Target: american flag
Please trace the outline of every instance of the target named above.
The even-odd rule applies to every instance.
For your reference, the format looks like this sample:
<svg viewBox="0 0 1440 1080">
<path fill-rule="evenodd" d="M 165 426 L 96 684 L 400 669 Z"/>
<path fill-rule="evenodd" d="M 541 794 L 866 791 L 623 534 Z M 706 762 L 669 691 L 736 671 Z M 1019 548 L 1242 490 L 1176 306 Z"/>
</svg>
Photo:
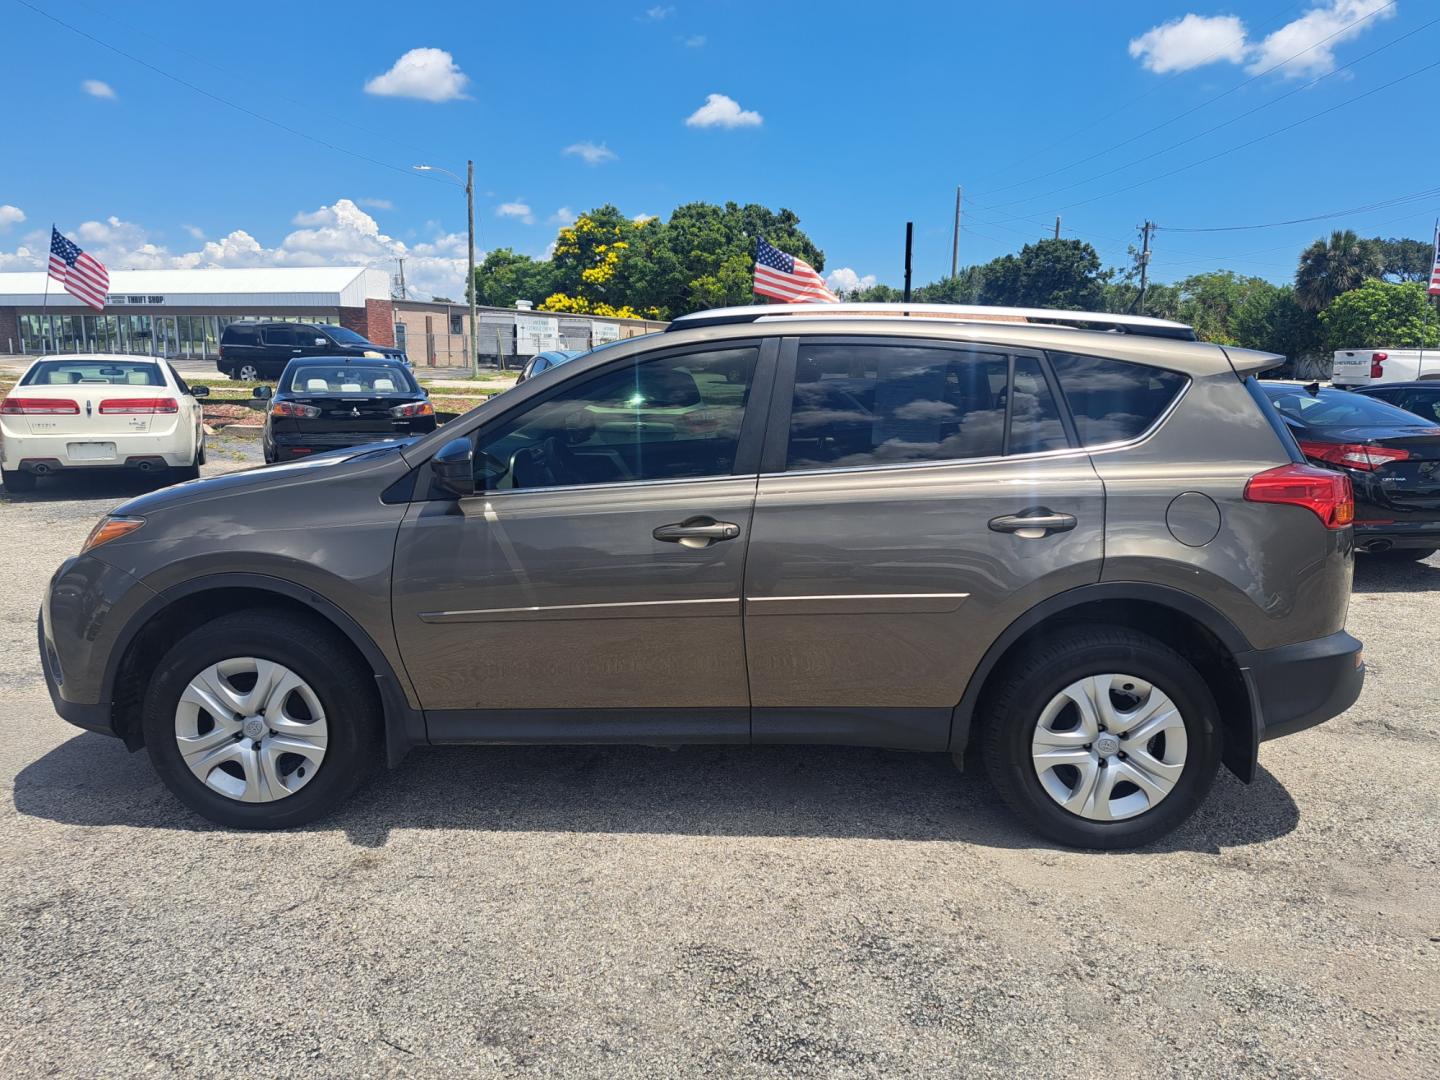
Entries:
<svg viewBox="0 0 1440 1080">
<path fill-rule="evenodd" d="M 758 295 L 766 296 L 790 303 L 821 302 L 838 302 L 837 296 L 830 290 L 817 272 L 801 259 L 795 258 L 772 246 L 763 239 L 757 239 L 753 292 Z"/>
<path fill-rule="evenodd" d="M 1432 260 L 1432 267 L 1429 284 L 1427 291 L 1429 295 L 1440 295 L 1440 221 L 1437 221 L 1434 250 Z"/>
<path fill-rule="evenodd" d="M 106 267 L 52 227 L 52 238 L 47 276 L 62 284 L 67 292 L 96 310 L 103 310 L 109 286 L 109 277 Z"/>
</svg>

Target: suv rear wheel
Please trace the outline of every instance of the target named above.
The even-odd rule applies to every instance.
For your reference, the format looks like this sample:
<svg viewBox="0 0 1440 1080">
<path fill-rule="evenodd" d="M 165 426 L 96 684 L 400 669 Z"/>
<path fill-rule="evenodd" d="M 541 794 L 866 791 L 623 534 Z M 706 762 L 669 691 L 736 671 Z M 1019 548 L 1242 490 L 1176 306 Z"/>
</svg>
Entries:
<svg viewBox="0 0 1440 1080">
<path fill-rule="evenodd" d="M 261 374 L 257 365 L 253 363 L 241 363 L 232 369 L 232 378 L 242 381 L 261 381 Z"/>
<path fill-rule="evenodd" d="M 150 680 L 141 715 L 148 754 L 165 783 L 190 809 L 223 826 L 269 830 L 302 824 L 326 814 L 346 798 L 369 771 L 378 756 L 379 717 L 376 702 L 365 690 L 374 684 L 372 673 L 341 645 L 332 629 L 316 619 L 252 610 L 220 618 L 187 635 L 163 657 Z"/>
<path fill-rule="evenodd" d="M 1219 762 L 1220 743 L 1215 704 L 1203 678 L 1181 655 L 1153 638 L 1123 627 L 1073 627 L 1031 648 L 1009 665 L 983 716 L 982 751 L 991 779 L 1006 802 L 1041 834 L 1068 846 L 1105 849 L 1137 846 L 1159 838 L 1187 819 L 1209 790 Z"/>
</svg>

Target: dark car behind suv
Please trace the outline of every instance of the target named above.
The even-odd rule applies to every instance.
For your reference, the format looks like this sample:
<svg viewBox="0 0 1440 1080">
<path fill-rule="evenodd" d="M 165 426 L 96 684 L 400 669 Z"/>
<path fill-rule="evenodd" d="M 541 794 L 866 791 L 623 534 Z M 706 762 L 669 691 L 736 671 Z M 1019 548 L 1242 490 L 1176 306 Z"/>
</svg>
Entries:
<svg viewBox="0 0 1440 1080">
<path fill-rule="evenodd" d="M 50 582 L 39 623 L 40 653 L 56 709 L 69 721 L 146 748 L 160 775 L 185 804 L 223 825 L 268 829 L 306 822 L 338 805 L 375 762 L 424 743 L 854 744 L 983 756 L 997 793 L 1037 830 L 1066 844 L 1113 848 L 1148 842 L 1181 824 L 1205 797 L 1220 762 L 1249 782 L 1263 741 L 1320 723 L 1353 703 L 1364 679 L 1360 643 L 1344 631 L 1353 567 L 1353 492 L 1345 474 L 1309 465 L 1253 376 L 1282 358 L 1198 341 L 1183 325 L 1126 315 L 911 305 L 823 305 L 751 306 L 678 318 L 666 332 L 607 345 L 536 376 L 416 441 L 324 455 L 148 493 L 114 510 Z"/>
<path fill-rule="evenodd" d="M 399 361 L 344 357 L 292 360 L 283 371 L 273 394 L 268 387 L 256 387 L 255 396 L 270 401 L 262 436 L 264 460 L 270 464 L 341 448 L 408 438 L 435 430 L 436 413 L 425 389 L 418 384 L 407 366 Z"/>
<path fill-rule="evenodd" d="M 276 380 L 291 359 L 328 356 L 353 356 L 393 359 L 407 363 L 404 351 L 396 347 L 377 344 L 347 328 L 332 324 L 248 321 L 231 323 L 224 330 L 221 337 L 217 369 L 231 378 L 245 381 Z"/>
</svg>

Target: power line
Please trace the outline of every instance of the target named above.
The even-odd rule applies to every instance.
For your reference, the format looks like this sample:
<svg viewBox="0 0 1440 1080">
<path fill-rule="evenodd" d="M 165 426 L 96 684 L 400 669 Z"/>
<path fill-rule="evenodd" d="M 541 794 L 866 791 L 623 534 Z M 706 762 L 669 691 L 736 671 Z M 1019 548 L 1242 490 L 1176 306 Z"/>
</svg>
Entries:
<svg viewBox="0 0 1440 1080">
<path fill-rule="evenodd" d="M 300 138 L 356 159 L 409 176 L 434 181 L 404 167 L 380 160 L 329 142 L 288 125 L 205 89 L 97 37 L 51 14 L 27 0 L 15 0 L 22 6 L 81 37 L 171 81 L 227 107 Z"/>
<path fill-rule="evenodd" d="M 1166 231 L 1189 233 L 1211 233 L 1258 230 L 1308 223 L 1375 211 L 1411 202 L 1423 201 L 1440 197 L 1440 187 L 1435 187 L 1360 206 L 1297 218 L 1273 222 L 1239 225 L 1200 227 L 1158 226 Z"/>
<path fill-rule="evenodd" d="M 981 193 L 982 198 L 989 194 L 1001 192 L 1061 173 L 1137 141 L 1226 97 L 1261 79 L 1356 26 L 1394 7 L 1398 0 L 1390 0 L 1390 2 L 1338 29 L 1333 33 L 1279 62 L 1220 93 L 1168 119 L 1118 143 L 1062 167 Z M 1218 53 L 1206 59 L 1202 64 L 1214 58 Z"/>
<path fill-rule="evenodd" d="M 994 210 L 1031 202 L 1079 187 L 1129 169 L 1203 138 L 1285 100 L 1294 95 L 1308 90 L 1322 82 L 1342 73 L 1440 22 L 1439 17 L 1403 34 L 1359 57 L 1279 96 L 1179 141 L 1106 171 L 1041 193 L 1004 203 L 986 204 L 984 208 Z"/>
<path fill-rule="evenodd" d="M 1160 84 L 1154 83 L 1148 89 L 1139 94 L 1127 99 L 1113 110 L 1077 128 L 1072 128 L 1067 135 L 1044 145 L 1034 152 L 1000 169 L 984 174 L 981 180 L 1007 171 L 1015 166 L 1040 158 L 1056 147 L 1073 140 L 1081 134 L 1124 112 L 1137 103 L 1155 94 L 1160 88 Z M 1307 5 L 1301 3 L 1293 3 L 1284 6 L 1266 18 L 1263 22 L 1268 23 L 1282 15 L 1288 15 Z M 1202 67 L 1226 54 L 1230 50 L 1223 48 L 1213 52 L 1198 62 L 1195 67 Z M 994 189 L 1000 192 L 1009 187 Z"/>
<path fill-rule="evenodd" d="M 1057 209 L 1063 210 L 1099 201 L 1178 174 L 1211 162 L 1322 117 L 1398 85 L 1440 66 L 1440 61 L 1434 61 L 1397 78 L 1349 99 L 1251 139 L 1201 159 L 1123 187 L 1086 199 L 1063 205 Z"/>
</svg>

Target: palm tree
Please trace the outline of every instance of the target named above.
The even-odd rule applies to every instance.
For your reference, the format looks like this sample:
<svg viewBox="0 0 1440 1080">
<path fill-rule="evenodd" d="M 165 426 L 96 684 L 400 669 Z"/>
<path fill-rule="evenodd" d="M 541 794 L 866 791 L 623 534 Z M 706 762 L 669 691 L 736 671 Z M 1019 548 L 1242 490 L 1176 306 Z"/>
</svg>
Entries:
<svg viewBox="0 0 1440 1080">
<path fill-rule="evenodd" d="M 1300 305 L 1308 311 L 1318 312 L 1337 296 L 1358 286 L 1369 278 L 1379 277 L 1383 270 L 1380 254 L 1373 242 L 1359 238 L 1353 230 L 1337 231 L 1332 233 L 1328 241 L 1323 238 L 1317 240 L 1302 252 L 1295 276 L 1295 296 Z"/>
</svg>

